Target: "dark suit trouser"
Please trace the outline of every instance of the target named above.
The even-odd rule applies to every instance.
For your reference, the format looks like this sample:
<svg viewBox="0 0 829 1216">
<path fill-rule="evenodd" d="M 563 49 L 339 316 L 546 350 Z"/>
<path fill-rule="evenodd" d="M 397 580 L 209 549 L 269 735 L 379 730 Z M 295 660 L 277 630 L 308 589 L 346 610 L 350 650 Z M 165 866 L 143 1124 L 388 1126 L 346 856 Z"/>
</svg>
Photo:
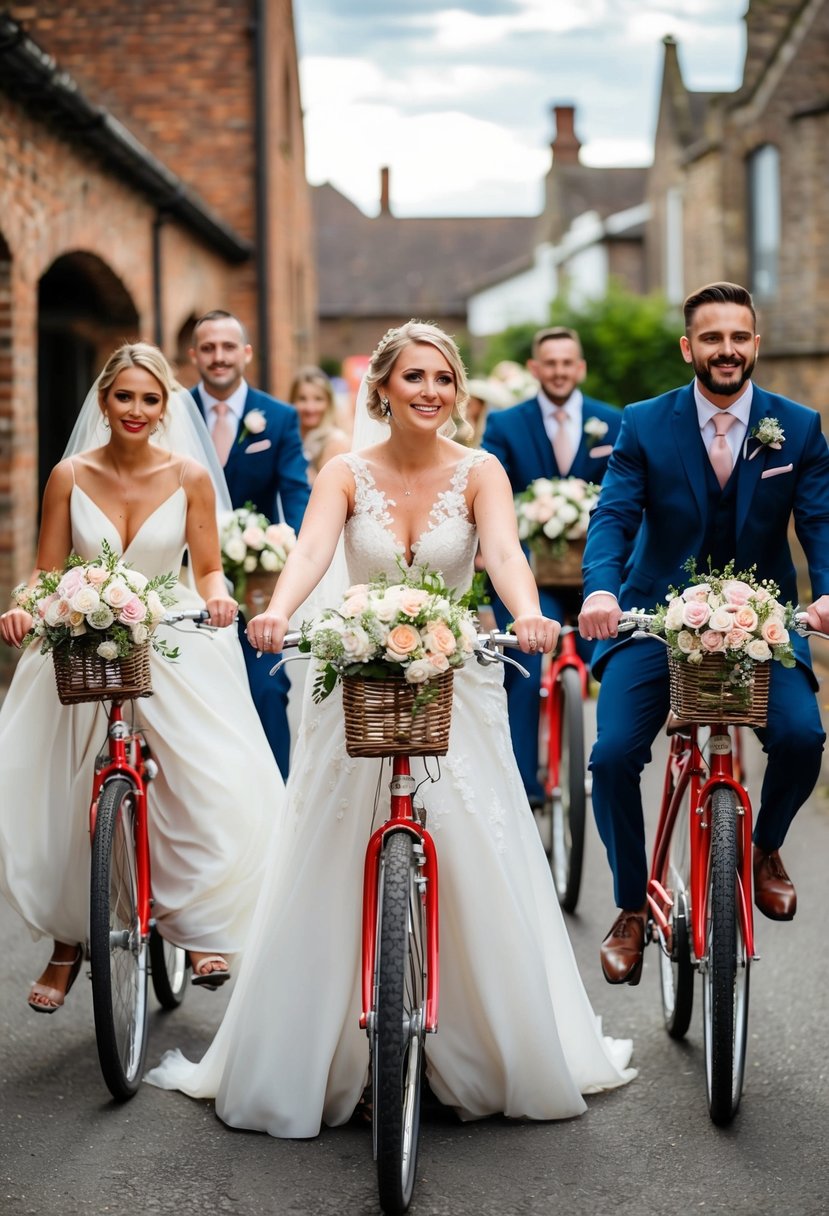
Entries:
<svg viewBox="0 0 829 1216">
<path fill-rule="evenodd" d="M 597 712 L 597 738 L 591 757 L 594 814 L 614 877 L 615 900 L 618 908 L 638 909 L 645 903 L 648 869 L 640 785 L 641 770 L 651 759 L 651 746 L 665 720 L 669 706 L 666 651 L 660 642 L 634 640 L 621 646 L 610 655 L 602 675 Z M 768 726 L 755 732 L 768 758 L 759 808 L 755 817 L 754 842 L 766 851 L 779 848 L 798 809 L 808 799 L 818 779 L 825 736 L 811 679 L 803 667 L 784 669 L 778 661 L 771 664 Z"/>
<path fill-rule="evenodd" d="M 530 800 L 543 799 L 543 790 L 538 779 L 538 742 L 540 693 L 542 666 L 542 656 L 525 654 L 515 651 L 512 656 L 530 672 L 528 679 L 509 664 L 504 664 L 504 683 L 508 701 L 508 712 L 513 750 L 525 790 Z M 544 615 L 560 621 L 564 620 L 565 606 L 561 598 L 547 589 L 539 588 L 540 606 Z M 500 599 L 493 594 L 492 607 L 499 628 L 503 631 L 512 619 Z M 577 644 L 582 658 L 589 663 L 593 645 L 579 638 Z"/>
<path fill-rule="evenodd" d="M 244 633 L 245 622 L 241 613 L 238 618 L 241 645 L 245 661 L 251 695 L 275 759 L 284 779 L 288 777 L 290 753 L 290 734 L 287 713 L 287 706 L 290 683 L 284 668 L 271 677 L 269 672 L 281 655 L 265 654 L 257 660 L 256 652 L 248 642 Z"/>
</svg>

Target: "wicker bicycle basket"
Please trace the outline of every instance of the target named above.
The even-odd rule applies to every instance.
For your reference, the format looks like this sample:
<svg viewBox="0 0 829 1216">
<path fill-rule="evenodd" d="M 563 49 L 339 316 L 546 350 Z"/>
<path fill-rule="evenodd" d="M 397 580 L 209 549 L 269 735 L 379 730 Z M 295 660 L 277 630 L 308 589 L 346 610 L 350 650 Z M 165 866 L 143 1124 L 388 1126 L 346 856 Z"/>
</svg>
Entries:
<svg viewBox="0 0 829 1216">
<path fill-rule="evenodd" d="M 53 649 L 54 668 L 59 700 L 65 705 L 115 699 L 130 699 L 152 695 L 150 660 L 150 643 L 146 642 L 134 647 L 128 656 L 111 660 L 103 659 L 96 651 L 97 642 L 87 644 L 75 642 Z"/>
<path fill-rule="evenodd" d="M 700 724 L 718 722 L 762 727 L 766 725 L 767 717 L 770 671 L 771 662 L 754 664 L 753 678 L 748 685 L 736 685 L 729 682 L 725 674 L 725 661 L 722 656 L 708 655 L 698 664 L 691 664 L 669 656 L 670 695 L 671 710 L 679 719 Z"/>
<path fill-rule="evenodd" d="M 417 755 L 445 755 L 448 749 L 453 690 L 453 672 L 449 670 L 430 683 L 438 688 L 435 698 L 415 710 L 415 698 L 423 686 L 415 686 L 398 677 L 381 680 L 352 676 L 343 678 L 343 701 L 347 753 L 355 757 L 382 757 L 400 754 Z"/>
<path fill-rule="evenodd" d="M 569 541 L 563 554 L 559 557 L 554 555 L 550 549 L 531 549 L 530 562 L 537 586 L 580 586 L 583 580 L 582 567 L 585 544 L 584 540 Z"/>
</svg>

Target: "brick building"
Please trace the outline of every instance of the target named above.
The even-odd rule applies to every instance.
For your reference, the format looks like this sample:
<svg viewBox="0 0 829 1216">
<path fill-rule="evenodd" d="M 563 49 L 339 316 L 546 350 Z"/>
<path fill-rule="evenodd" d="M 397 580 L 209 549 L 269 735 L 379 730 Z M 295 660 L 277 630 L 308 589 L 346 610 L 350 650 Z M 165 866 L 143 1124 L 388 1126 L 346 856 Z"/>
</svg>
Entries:
<svg viewBox="0 0 829 1216">
<path fill-rule="evenodd" d="M 109 351 L 122 339 L 141 337 L 156 341 L 191 383 L 186 353 L 193 320 L 209 307 L 229 307 L 248 324 L 255 352 L 251 382 L 277 393 L 286 391 L 293 369 L 315 353 L 316 289 L 291 0 L 157 0 L 150 6 L 131 0 L 38 0 L 37 4 L 13 4 L 0 14 L 0 595 L 29 572 L 33 561 L 39 501 L 44 479 L 63 447 L 84 394 Z"/>
<path fill-rule="evenodd" d="M 665 39 L 665 57 L 653 164 L 647 185 L 651 214 L 646 240 L 649 287 L 664 289 L 675 303 L 698 284 L 724 278 L 749 285 L 758 307 L 758 330 L 762 335 L 759 383 L 829 413 L 829 336 L 826 325 L 829 301 L 829 0 L 753 0 L 746 14 L 747 45 L 742 84 L 733 94 L 694 93 L 684 86 L 674 39 Z"/>
</svg>

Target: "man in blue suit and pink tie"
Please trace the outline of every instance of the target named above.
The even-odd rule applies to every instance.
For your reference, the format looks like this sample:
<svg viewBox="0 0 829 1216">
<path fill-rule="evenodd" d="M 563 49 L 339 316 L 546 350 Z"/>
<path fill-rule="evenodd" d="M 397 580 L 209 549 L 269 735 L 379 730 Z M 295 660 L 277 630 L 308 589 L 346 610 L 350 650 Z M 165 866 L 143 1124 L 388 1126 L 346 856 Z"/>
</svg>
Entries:
<svg viewBox="0 0 829 1216">
<path fill-rule="evenodd" d="M 680 340 L 682 355 L 696 373 L 692 383 L 654 399 L 627 406 L 596 511 L 591 519 L 584 562 L 584 603 L 579 623 L 584 638 L 598 639 L 593 670 L 601 681 L 596 742 L 591 756 L 594 813 L 613 873 L 618 916 L 600 948 L 602 969 L 608 982 L 636 984 L 640 978 L 646 920 L 647 861 L 639 777 L 668 711 L 667 653 L 661 643 L 617 638 L 620 611 L 636 607 L 647 610 L 688 579 L 682 565 L 692 556 L 701 568 L 721 569 L 733 558 L 738 571 L 756 567 L 756 577 L 777 582 L 783 601 L 797 602 L 796 576 L 787 535 L 792 518 L 808 564 L 812 602 L 807 611 L 810 628 L 829 630 L 829 450 L 816 412 L 751 383 L 760 344 L 753 301 L 747 289 L 724 281 L 703 287 L 684 301 L 685 334 Z M 819 776 L 824 737 L 806 640 L 794 637 L 795 667 L 771 663 L 768 725 L 756 732 L 768 757 L 754 833 L 754 900 L 760 911 L 774 920 L 790 920 L 796 912 L 796 892 L 778 853 L 794 816 L 811 793 Z M 777 422 L 783 441 L 771 447 L 756 436 L 762 420 Z"/>
<path fill-rule="evenodd" d="M 555 327 L 539 330 L 533 338 L 531 358 L 527 366 L 540 385 L 537 396 L 508 409 L 489 412 L 481 446 L 497 456 L 507 472 L 514 493 L 522 492 L 535 478 L 577 477 L 589 482 L 601 483 L 621 422 L 621 411 L 606 403 L 584 396 L 579 387 L 588 372 L 577 332 L 569 328 Z M 521 663 L 531 672 L 529 680 L 510 667 L 504 668 L 513 749 L 531 806 L 543 804 L 543 791 L 538 779 L 538 741 L 541 657 L 524 655 Z M 562 597 L 549 589 L 540 589 L 542 612 L 561 621 L 568 605 Z M 502 602 L 495 598 L 492 606 L 500 629 L 510 621 Z"/>
<path fill-rule="evenodd" d="M 251 502 L 272 521 L 279 519 L 279 505 L 283 519 L 298 532 L 310 493 L 296 410 L 247 384 L 243 374 L 253 355 L 243 324 L 229 312 L 214 310 L 201 317 L 194 326 L 190 356 L 202 379 L 191 392 L 207 423 L 223 468 L 234 509 Z M 289 682 L 283 668 L 273 677 L 269 676 L 274 656 L 259 659 L 244 637 L 244 624 L 240 617 L 242 644 L 252 696 L 281 773 L 287 778 L 290 750 L 287 704 Z"/>
</svg>

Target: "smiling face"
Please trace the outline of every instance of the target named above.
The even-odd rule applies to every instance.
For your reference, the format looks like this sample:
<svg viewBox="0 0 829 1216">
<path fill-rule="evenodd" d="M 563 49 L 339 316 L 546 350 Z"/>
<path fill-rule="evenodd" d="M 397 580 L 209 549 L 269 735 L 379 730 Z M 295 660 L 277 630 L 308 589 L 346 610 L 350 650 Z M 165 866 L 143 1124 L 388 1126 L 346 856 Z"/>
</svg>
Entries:
<svg viewBox="0 0 829 1216">
<path fill-rule="evenodd" d="M 304 434 L 314 429 L 322 423 L 329 405 L 329 397 L 322 386 L 311 381 L 304 381 L 297 388 L 292 397 L 292 403 L 298 412 L 301 430 Z"/>
<path fill-rule="evenodd" d="M 231 317 L 202 321 L 195 330 L 190 355 L 191 360 L 198 370 L 202 381 L 210 394 L 218 400 L 226 400 L 240 386 L 247 365 L 252 357 L 252 347 L 245 342 L 244 334 L 238 321 Z"/>
<path fill-rule="evenodd" d="M 760 337 L 755 333 L 751 309 L 734 303 L 709 303 L 699 307 L 694 314 L 687 335 L 680 339 L 681 351 L 686 362 L 691 364 L 705 396 L 712 400 L 712 404 L 728 404 L 741 390 L 752 374 L 757 359 Z"/>
<path fill-rule="evenodd" d="M 160 382 L 144 368 L 133 366 L 120 371 L 105 393 L 101 402 L 102 412 L 109 421 L 113 439 L 131 442 L 146 441 L 162 420 L 166 405 L 166 395 Z"/>
<path fill-rule="evenodd" d="M 540 383 L 547 397 L 557 406 L 562 406 L 586 376 L 586 364 L 577 343 L 569 337 L 558 337 L 545 339 L 539 347 L 536 358 L 529 360 L 528 369 Z"/>
<path fill-rule="evenodd" d="M 380 395 L 389 398 L 391 410 L 390 422 L 405 428 L 414 427 L 427 429 L 431 432 L 446 422 L 452 413 L 457 394 L 456 377 L 448 361 L 438 349 L 426 343 L 409 343 L 400 352 Z"/>
</svg>

